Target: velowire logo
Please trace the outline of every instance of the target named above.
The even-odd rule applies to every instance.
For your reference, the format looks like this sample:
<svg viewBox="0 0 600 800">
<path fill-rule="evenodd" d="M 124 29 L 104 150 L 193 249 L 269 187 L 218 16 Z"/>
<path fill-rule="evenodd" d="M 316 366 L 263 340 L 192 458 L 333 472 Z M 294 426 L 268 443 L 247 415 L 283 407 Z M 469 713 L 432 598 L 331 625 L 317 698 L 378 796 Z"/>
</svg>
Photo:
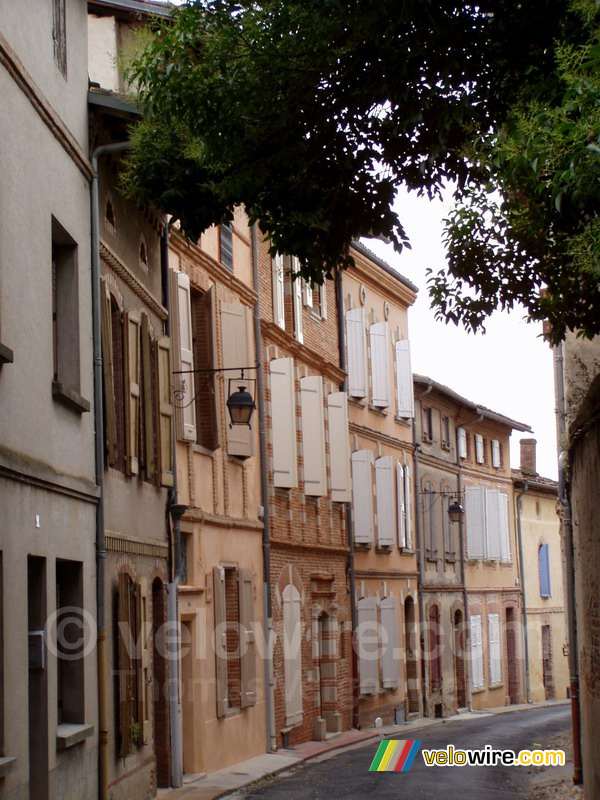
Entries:
<svg viewBox="0 0 600 800">
<path fill-rule="evenodd" d="M 380 744 L 374 759 L 368 771 L 408 771 L 410 768 L 421 744 L 422 740 L 382 740 Z"/>
</svg>

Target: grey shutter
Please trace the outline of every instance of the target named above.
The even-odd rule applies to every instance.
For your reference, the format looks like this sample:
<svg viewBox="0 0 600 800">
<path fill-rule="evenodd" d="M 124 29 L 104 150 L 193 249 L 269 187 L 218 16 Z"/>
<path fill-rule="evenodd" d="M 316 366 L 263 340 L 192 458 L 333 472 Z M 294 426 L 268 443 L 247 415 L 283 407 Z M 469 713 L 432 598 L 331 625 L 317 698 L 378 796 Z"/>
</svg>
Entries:
<svg viewBox="0 0 600 800">
<path fill-rule="evenodd" d="M 351 490 L 350 455 L 347 398 L 345 392 L 337 392 L 327 395 L 330 468 L 331 498 L 333 502 L 350 502 L 352 498 Z"/>
<path fill-rule="evenodd" d="M 241 569 L 238 577 L 239 589 L 240 653 L 241 691 L 241 708 L 256 705 L 256 647 L 254 625 L 254 609 L 253 571 L 246 569 Z"/>
<path fill-rule="evenodd" d="M 226 630 L 226 605 L 225 582 L 225 569 L 216 565 L 213 569 L 213 592 L 215 635 L 214 644 L 216 664 L 216 695 L 217 717 L 224 717 L 228 709 L 227 653 Z"/>
<path fill-rule="evenodd" d="M 273 473 L 274 486 L 284 488 L 297 487 L 297 452 L 296 429 L 296 415 L 294 379 L 294 362 L 292 358 L 274 359 L 270 363 L 270 397 Z"/>
<path fill-rule="evenodd" d="M 134 311 L 126 311 L 124 317 L 124 325 L 125 343 L 124 352 L 125 362 L 124 373 L 126 382 L 125 411 L 125 418 L 126 422 L 125 435 L 126 470 L 129 475 L 139 475 L 140 385 L 140 372 L 141 368 L 140 347 L 140 335 L 141 317 L 139 313 Z"/>
<path fill-rule="evenodd" d="M 500 627 L 499 614 L 491 612 L 488 616 L 489 660 L 490 658 L 490 684 L 497 684 L 501 682 L 502 678 L 501 659 L 500 636 Z"/>
<path fill-rule="evenodd" d="M 411 506 L 412 501 L 411 486 L 410 467 L 407 465 L 404 466 L 404 495 L 405 509 L 406 531 L 406 549 L 413 549 L 412 525 Z"/>
<path fill-rule="evenodd" d="M 485 511 L 485 499 L 483 487 L 473 486 L 467 486 L 465 490 L 465 521 L 467 533 L 467 556 L 470 558 L 483 558 L 484 554 L 485 528 L 486 524 Z"/>
<path fill-rule="evenodd" d="M 158 406 L 159 472 L 161 486 L 173 486 L 173 407 L 171 403 L 171 376 L 170 341 L 168 337 L 162 336 L 156 340 L 157 382 Z"/>
<path fill-rule="evenodd" d="M 470 617 L 471 635 L 471 649 L 472 677 L 473 689 L 481 688 L 485 685 L 483 671 L 482 625 L 481 624 L 481 615 L 473 615 Z"/>
<path fill-rule="evenodd" d="M 323 379 L 319 376 L 311 376 L 300 379 L 300 395 L 302 434 L 302 446 L 304 489 L 305 494 L 311 496 L 324 496 L 327 492 L 324 423 L 323 390 Z"/>
<path fill-rule="evenodd" d="M 398 519 L 397 523 L 398 529 L 398 543 L 401 548 L 406 547 L 406 514 L 405 497 L 404 474 L 404 470 L 401 464 L 397 463 L 397 511 Z"/>
<path fill-rule="evenodd" d="M 492 442 L 492 467 L 499 468 L 501 464 L 500 461 L 500 444 L 498 440 L 494 439 Z"/>
<path fill-rule="evenodd" d="M 348 392 L 351 397 L 363 398 L 367 396 L 367 372 L 366 339 L 365 333 L 366 319 L 364 308 L 350 309 L 346 314 L 346 328 L 347 346 Z"/>
<path fill-rule="evenodd" d="M 352 466 L 353 505 L 354 519 L 354 538 L 356 543 L 371 543 L 374 537 L 373 520 L 372 473 L 372 452 L 367 450 L 361 450 L 353 452 L 351 458 Z"/>
<path fill-rule="evenodd" d="M 375 460 L 376 499 L 378 542 L 378 546 L 394 546 L 396 539 L 396 521 L 394 487 L 393 457 L 387 456 Z"/>
<path fill-rule="evenodd" d="M 273 310 L 275 323 L 281 328 L 285 330 L 284 281 L 284 260 L 282 255 L 276 254 L 272 260 L 272 282 L 273 304 Z"/>
<path fill-rule="evenodd" d="M 382 669 L 382 682 L 384 688 L 395 688 L 399 686 L 400 680 L 400 675 L 398 653 L 398 626 L 397 605 L 395 597 L 386 597 L 380 601 L 380 618 L 382 633 L 381 653 Z"/>
<path fill-rule="evenodd" d="M 384 322 L 380 323 L 375 323 L 370 326 L 371 377 L 372 379 L 372 402 L 374 406 L 384 408 L 389 406 L 389 378 L 388 355 L 388 342 L 389 340 L 387 323 Z"/>
<path fill-rule="evenodd" d="M 540 589 L 540 594 L 542 598 L 549 598 L 551 595 L 550 572 L 549 557 L 549 544 L 542 544 L 539 549 L 539 567 Z"/>
<path fill-rule="evenodd" d="M 500 493 L 499 498 L 499 526 L 500 544 L 501 558 L 503 562 L 510 562 L 511 558 L 509 530 L 508 495 L 505 493 Z"/>
<path fill-rule="evenodd" d="M 357 604 L 358 623 L 356 640 L 358 650 L 360 695 L 376 694 L 379 690 L 380 685 L 379 678 L 379 627 L 377 617 L 377 600 L 373 597 L 367 597 L 359 600 Z"/>
<path fill-rule="evenodd" d="M 235 368 L 250 366 L 250 361 L 248 341 L 248 308 L 242 304 L 221 302 L 222 364 L 224 369 L 231 370 Z M 245 458 L 253 456 L 253 438 L 252 431 L 247 425 L 230 425 L 228 420 L 226 431 L 227 443 L 227 454 Z M 242 379 L 241 372 L 229 371 L 225 373 L 224 384 L 234 393 L 240 384 L 249 387 L 246 378 Z M 229 420 L 229 412 L 225 410 L 226 419 Z M 229 398 L 226 391 L 225 401 Z"/>
<path fill-rule="evenodd" d="M 301 608 L 301 597 L 295 586 L 288 584 L 282 593 L 283 607 L 283 641 L 286 725 L 293 726 L 301 724 L 303 720 L 302 689 L 302 651 Z"/>
<path fill-rule="evenodd" d="M 408 340 L 400 340 L 395 343 L 396 372 L 397 394 L 397 416 L 404 418 L 410 418 L 414 417 L 414 404 L 413 383 L 411 367 L 410 348 L 410 344 Z"/>
<path fill-rule="evenodd" d="M 189 277 L 185 273 L 177 272 L 175 276 L 175 284 L 176 294 L 171 305 L 176 307 L 176 326 L 172 327 L 176 338 L 176 346 L 178 354 L 177 369 L 184 371 L 188 374 L 176 376 L 177 380 L 176 384 L 184 389 L 183 398 L 177 402 L 178 409 L 176 416 L 178 439 L 195 442 L 197 438 L 196 429 L 195 382 L 195 375 L 191 372 L 194 368 L 191 302 L 190 282 Z"/>
<path fill-rule="evenodd" d="M 459 457 L 464 460 L 467 456 L 467 437 L 466 432 L 464 428 L 458 428 L 458 441 Z"/>
<path fill-rule="evenodd" d="M 476 461 L 480 464 L 484 463 L 484 453 L 483 438 L 481 434 L 475 434 L 476 456 Z"/>
<path fill-rule="evenodd" d="M 499 509 L 500 495 L 499 490 L 485 489 L 485 511 L 486 527 L 485 550 L 485 558 L 492 560 L 500 560 L 502 554 L 500 540 L 500 518 Z"/>
</svg>

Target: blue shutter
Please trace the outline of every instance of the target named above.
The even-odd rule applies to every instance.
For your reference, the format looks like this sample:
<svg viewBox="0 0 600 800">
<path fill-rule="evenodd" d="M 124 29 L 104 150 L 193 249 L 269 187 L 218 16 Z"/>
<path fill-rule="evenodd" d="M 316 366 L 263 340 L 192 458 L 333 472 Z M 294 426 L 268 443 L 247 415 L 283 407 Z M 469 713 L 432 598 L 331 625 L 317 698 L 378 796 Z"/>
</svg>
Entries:
<svg viewBox="0 0 600 800">
<path fill-rule="evenodd" d="M 549 561 L 549 544 L 542 544 L 539 549 L 539 566 L 540 588 L 540 597 L 547 598 L 551 596 Z"/>
</svg>

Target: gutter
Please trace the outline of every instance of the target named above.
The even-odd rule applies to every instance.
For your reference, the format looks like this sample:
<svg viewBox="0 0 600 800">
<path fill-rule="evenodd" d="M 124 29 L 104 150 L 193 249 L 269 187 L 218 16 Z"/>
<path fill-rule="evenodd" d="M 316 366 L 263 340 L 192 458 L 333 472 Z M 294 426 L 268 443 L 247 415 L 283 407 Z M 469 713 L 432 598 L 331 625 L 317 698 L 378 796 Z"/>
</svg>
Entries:
<svg viewBox="0 0 600 800">
<path fill-rule="evenodd" d="M 251 228 L 253 288 L 256 294 L 256 300 L 254 306 L 254 328 L 256 352 L 256 359 L 258 363 L 257 378 L 261 483 L 261 493 L 263 512 L 263 535 L 262 539 L 263 561 L 263 613 L 267 628 L 266 632 L 268 645 L 264 662 L 264 677 L 265 685 L 267 750 L 273 753 L 277 748 L 275 721 L 275 683 L 273 667 L 273 629 L 270 566 L 270 547 L 269 496 L 267 466 L 265 397 L 264 376 L 261 364 L 262 358 L 262 341 L 260 311 L 260 303 L 258 233 L 257 225 L 255 222 Z"/>
<path fill-rule="evenodd" d="M 516 496 L 517 526 L 519 557 L 519 568 L 523 607 L 522 611 L 523 621 L 523 636 L 525 667 L 525 675 L 526 695 L 527 703 L 532 704 L 530 678 L 529 651 L 528 628 L 527 609 L 524 564 L 522 535 L 521 512 L 521 499 L 528 489 L 528 481 L 523 481 L 523 490 Z"/>
<path fill-rule="evenodd" d="M 470 647 L 471 643 L 470 626 L 469 603 L 466 575 L 466 558 L 464 516 L 462 514 L 459 523 L 459 548 L 461 575 L 463 592 L 464 620 L 465 642 L 464 651 L 470 655 Z M 472 690 L 471 657 L 463 658 L 465 674 L 467 709 L 472 712 Z M 455 426 L 455 439 L 457 474 L 457 494 L 459 503 L 462 496 L 462 480 L 461 461 L 459 449 L 459 437 L 458 430 L 460 426 Z"/>
</svg>

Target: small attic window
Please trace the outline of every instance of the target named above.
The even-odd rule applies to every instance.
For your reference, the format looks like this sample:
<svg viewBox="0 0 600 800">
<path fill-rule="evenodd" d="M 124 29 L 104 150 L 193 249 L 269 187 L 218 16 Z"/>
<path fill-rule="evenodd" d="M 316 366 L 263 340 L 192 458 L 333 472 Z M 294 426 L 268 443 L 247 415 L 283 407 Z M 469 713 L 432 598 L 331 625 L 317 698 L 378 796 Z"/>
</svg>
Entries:
<svg viewBox="0 0 600 800">
<path fill-rule="evenodd" d="M 146 244 L 143 235 L 140 240 L 139 249 L 139 265 L 146 271 L 148 271 L 148 257 Z"/>
<path fill-rule="evenodd" d="M 111 231 L 112 233 L 116 233 L 116 221 L 115 216 L 114 205 L 111 197 L 107 196 L 105 208 L 105 221 L 107 226 Z"/>
</svg>

